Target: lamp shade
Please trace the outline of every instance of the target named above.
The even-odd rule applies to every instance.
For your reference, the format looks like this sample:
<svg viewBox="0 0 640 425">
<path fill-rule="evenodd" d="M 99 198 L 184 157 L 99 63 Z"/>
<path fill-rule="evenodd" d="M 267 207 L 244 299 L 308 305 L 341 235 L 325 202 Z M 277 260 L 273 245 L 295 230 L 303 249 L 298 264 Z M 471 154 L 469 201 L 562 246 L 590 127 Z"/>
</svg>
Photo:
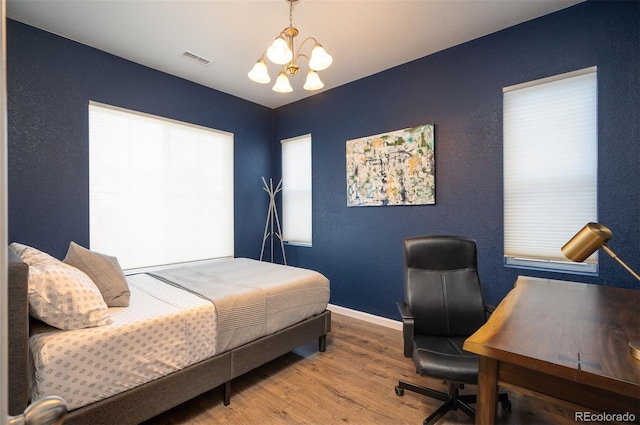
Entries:
<svg viewBox="0 0 640 425">
<path fill-rule="evenodd" d="M 324 83 L 321 81 L 317 72 L 311 69 L 309 69 L 305 83 L 303 87 L 306 90 L 316 90 L 320 89 L 324 87 Z"/>
<path fill-rule="evenodd" d="M 274 91 L 282 93 L 287 93 L 293 91 L 293 90 L 286 75 L 284 71 L 281 71 L 278 76 L 274 85 L 272 89 Z"/>
<path fill-rule="evenodd" d="M 316 44 L 313 48 L 311 58 L 309 61 L 309 67 L 314 70 L 319 71 L 323 70 L 329 67 L 332 63 L 332 58 L 325 50 L 320 44 Z"/>
<path fill-rule="evenodd" d="M 253 81 L 259 83 L 265 84 L 270 82 L 271 80 L 268 74 L 268 70 L 264 59 L 259 59 L 256 63 L 252 69 L 248 74 L 249 78 Z"/>
<path fill-rule="evenodd" d="M 288 63 L 293 58 L 293 54 L 286 41 L 281 37 L 277 37 L 271 45 L 267 50 L 267 55 L 270 60 L 275 63 L 280 65 Z"/>
<path fill-rule="evenodd" d="M 594 252 L 605 244 L 613 235 L 610 229 L 603 225 L 597 223 L 589 222 L 561 248 L 562 253 L 569 259 L 576 262 L 583 262 Z"/>
</svg>

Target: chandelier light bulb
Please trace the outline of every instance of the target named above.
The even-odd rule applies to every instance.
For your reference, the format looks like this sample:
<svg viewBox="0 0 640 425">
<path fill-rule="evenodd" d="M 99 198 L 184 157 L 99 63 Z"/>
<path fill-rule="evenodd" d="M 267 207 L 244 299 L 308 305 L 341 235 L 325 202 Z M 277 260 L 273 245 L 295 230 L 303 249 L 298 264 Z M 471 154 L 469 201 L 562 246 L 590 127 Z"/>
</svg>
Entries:
<svg viewBox="0 0 640 425">
<path fill-rule="evenodd" d="M 281 71 L 278 76 L 272 90 L 281 93 L 285 93 L 292 92 L 293 90 L 286 75 L 284 71 Z"/>
<path fill-rule="evenodd" d="M 292 52 L 287 43 L 282 37 L 277 37 L 271 45 L 267 50 L 267 55 L 270 60 L 275 63 L 281 65 L 290 62 L 293 56 Z"/>
<path fill-rule="evenodd" d="M 271 80 L 268 74 L 268 71 L 265 60 L 262 58 L 258 60 L 252 69 L 248 74 L 249 77 L 252 81 L 263 84 L 269 83 Z"/>
<path fill-rule="evenodd" d="M 326 69 L 332 64 L 332 58 L 325 50 L 320 44 L 316 44 L 313 48 L 311 58 L 309 62 L 309 67 L 314 70 L 319 71 Z"/>
<path fill-rule="evenodd" d="M 303 87 L 305 90 L 309 90 L 311 91 L 320 89 L 324 87 L 324 83 L 321 81 L 317 72 L 311 69 L 309 69 L 305 83 Z"/>
</svg>

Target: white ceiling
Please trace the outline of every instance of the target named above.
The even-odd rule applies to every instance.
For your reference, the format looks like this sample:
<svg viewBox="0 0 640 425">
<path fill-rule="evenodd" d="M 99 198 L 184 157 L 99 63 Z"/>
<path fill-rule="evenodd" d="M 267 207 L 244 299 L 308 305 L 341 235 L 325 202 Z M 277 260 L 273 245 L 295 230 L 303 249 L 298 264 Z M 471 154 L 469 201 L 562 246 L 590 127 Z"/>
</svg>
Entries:
<svg viewBox="0 0 640 425">
<path fill-rule="evenodd" d="M 317 93 L 302 89 L 307 68 L 306 60 L 301 60 L 301 72 L 292 79 L 293 92 L 284 95 L 270 90 L 280 67 L 269 64 L 272 84 L 262 85 L 248 80 L 247 73 L 272 41 L 289 23 L 289 3 L 284 0 L 7 0 L 8 17 L 147 66 L 271 108 L 290 103 Z M 300 32 L 297 43 L 310 36 L 315 37 L 333 57 L 333 66 L 319 73 L 327 90 L 462 43 L 573 5 L 585 0 L 300 0 L 294 3 L 293 24 Z M 183 57 L 183 52 L 189 52 L 212 61 L 206 67 Z M 302 53 L 309 54 L 311 46 L 307 44 Z"/>
</svg>

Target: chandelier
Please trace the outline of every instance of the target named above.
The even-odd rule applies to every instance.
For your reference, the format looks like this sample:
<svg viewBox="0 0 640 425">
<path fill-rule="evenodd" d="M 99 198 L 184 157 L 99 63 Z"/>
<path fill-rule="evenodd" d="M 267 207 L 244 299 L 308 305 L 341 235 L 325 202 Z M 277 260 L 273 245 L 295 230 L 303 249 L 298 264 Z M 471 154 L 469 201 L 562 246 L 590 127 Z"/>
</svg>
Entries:
<svg viewBox="0 0 640 425">
<path fill-rule="evenodd" d="M 282 66 L 275 83 L 272 89 L 277 92 L 285 93 L 293 91 L 287 75 L 293 76 L 301 69 L 297 61 L 302 57 L 307 59 L 309 68 L 303 88 L 307 90 L 320 90 L 324 85 L 320 79 L 317 71 L 321 71 L 329 67 L 332 62 L 332 58 L 318 42 L 314 37 L 307 37 L 299 46 L 297 56 L 294 47 L 294 39 L 300 33 L 292 24 L 293 3 L 299 0 L 287 0 L 289 4 L 289 26 L 279 34 L 271 45 L 262 55 L 248 74 L 249 78 L 255 82 L 265 84 L 270 82 L 265 56 L 272 62 Z M 311 53 L 311 58 L 300 52 L 307 41 L 313 41 L 313 47 Z"/>
</svg>

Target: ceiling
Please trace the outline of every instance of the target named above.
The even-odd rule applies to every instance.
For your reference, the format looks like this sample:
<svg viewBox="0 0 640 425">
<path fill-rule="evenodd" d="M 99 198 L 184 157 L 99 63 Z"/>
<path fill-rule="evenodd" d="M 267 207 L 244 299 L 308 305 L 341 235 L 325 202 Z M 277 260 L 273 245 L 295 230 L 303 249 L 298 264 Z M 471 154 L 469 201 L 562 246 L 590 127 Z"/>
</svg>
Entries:
<svg viewBox="0 0 640 425">
<path fill-rule="evenodd" d="M 138 63 L 274 109 L 317 93 L 302 89 L 307 68 L 306 60 L 300 60 L 301 72 L 290 80 L 295 91 L 287 94 L 273 92 L 271 88 L 280 66 L 269 64 L 272 84 L 258 84 L 248 79 L 247 73 L 279 32 L 289 25 L 289 2 L 284 0 L 7 0 L 7 17 Z M 315 37 L 333 57 L 332 67 L 318 73 L 325 85 L 321 92 L 500 30 L 579 3 L 584 0 L 300 0 L 294 3 L 293 24 L 300 32 L 296 45 L 309 36 Z M 186 51 L 211 62 L 206 66 L 183 56 Z M 311 45 L 306 44 L 302 52 L 309 55 Z"/>
</svg>

